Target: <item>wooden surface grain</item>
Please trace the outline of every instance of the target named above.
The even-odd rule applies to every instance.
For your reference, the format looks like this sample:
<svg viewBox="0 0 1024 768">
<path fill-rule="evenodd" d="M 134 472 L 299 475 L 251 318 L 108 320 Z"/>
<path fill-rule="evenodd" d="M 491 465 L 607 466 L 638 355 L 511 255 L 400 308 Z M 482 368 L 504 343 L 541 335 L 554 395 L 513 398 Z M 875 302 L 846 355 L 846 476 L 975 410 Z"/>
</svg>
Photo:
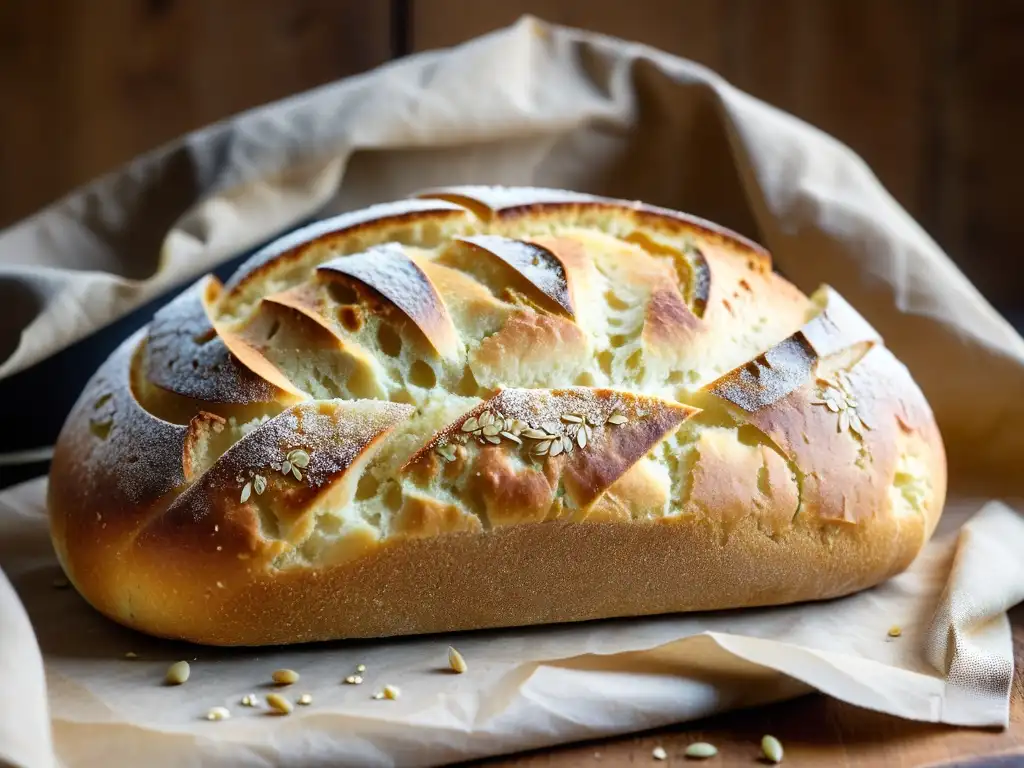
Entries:
<svg viewBox="0 0 1024 768">
<path fill-rule="evenodd" d="M 70 190 L 136 156 L 192 130 L 244 110 L 377 66 L 392 57 L 390 4 L 374 0 L 106 0 L 2 0 L 0 10 L 0 227 L 33 212 Z"/>
<path fill-rule="evenodd" d="M 784 766 L 839 766 L 847 768 L 890 766 L 904 768 L 969 766 L 973 768 L 1007 768 L 1024 765 L 1024 605 L 1010 613 L 1014 632 L 1015 674 L 1011 702 L 1011 721 L 1008 729 L 967 729 L 903 720 L 845 704 L 821 695 L 813 695 L 786 702 L 728 714 L 644 734 L 477 762 L 472 765 L 490 768 L 605 768 L 622 765 L 674 765 L 747 766 L 759 764 L 761 736 L 771 733 L 782 742 L 785 752 Z M 684 753 L 689 743 L 704 741 L 717 745 L 720 755 L 702 762 L 686 759 Z M 660 745 L 669 756 L 666 762 L 654 760 L 652 750 Z"/>
</svg>

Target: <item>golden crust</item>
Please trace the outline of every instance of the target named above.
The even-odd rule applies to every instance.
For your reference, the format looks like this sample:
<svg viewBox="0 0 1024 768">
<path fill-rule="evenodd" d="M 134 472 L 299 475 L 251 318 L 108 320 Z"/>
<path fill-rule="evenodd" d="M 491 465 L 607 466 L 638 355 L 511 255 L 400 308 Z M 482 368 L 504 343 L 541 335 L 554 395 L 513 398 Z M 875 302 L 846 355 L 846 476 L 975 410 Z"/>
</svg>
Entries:
<svg viewBox="0 0 1024 768">
<path fill-rule="evenodd" d="M 87 600 L 113 619 L 153 634 L 217 644 L 262 644 L 414 633 L 783 603 L 845 595 L 905 569 L 935 528 L 945 497 L 946 469 L 941 437 L 922 393 L 867 322 L 831 288 L 809 299 L 775 274 L 764 249 L 706 221 L 647 205 L 554 190 L 452 187 L 313 224 L 259 251 L 226 285 L 206 277 L 157 314 L 150 328 L 126 341 L 95 374 L 67 420 L 56 447 L 48 496 L 54 545 L 66 572 Z"/>
</svg>

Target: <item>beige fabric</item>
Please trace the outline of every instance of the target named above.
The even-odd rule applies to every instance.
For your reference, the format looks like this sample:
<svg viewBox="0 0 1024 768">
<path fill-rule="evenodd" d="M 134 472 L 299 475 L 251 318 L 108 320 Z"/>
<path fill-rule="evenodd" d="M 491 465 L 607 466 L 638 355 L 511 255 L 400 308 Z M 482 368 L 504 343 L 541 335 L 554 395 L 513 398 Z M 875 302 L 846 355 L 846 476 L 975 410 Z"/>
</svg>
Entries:
<svg viewBox="0 0 1024 768">
<path fill-rule="evenodd" d="M 760 239 L 773 251 L 779 268 L 806 291 L 831 282 L 877 327 L 912 371 L 936 409 L 957 472 L 950 506 L 935 539 L 909 572 L 870 592 L 829 603 L 764 610 L 471 634 L 453 639 L 471 666 L 466 676 L 440 675 L 449 638 L 434 638 L 249 653 L 185 649 L 132 634 L 97 617 L 73 592 L 50 587 L 57 569 L 47 541 L 41 480 L 0 494 L 0 563 L 28 611 L 45 664 L 52 739 L 49 733 L 39 656 L 20 606 L 0 580 L 0 658 L 10 682 L 0 694 L 0 758 L 15 765 L 170 764 L 429 764 L 635 730 L 818 689 L 846 701 L 909 718 L 973 725 L 1005 725 L 1013 657 L 1005 609 L 1024 596 L 1024 574 L 1016 554 L 1024 549 L 1024 521 L 1008 506 L 984 500 L 1024 491 L 1015 467 L 1024 448 L 1024 344 L 882 188 L 859 159 L 831 138 L 737 91 L 701 67 L 643 47 L 527 21 L 451 51 L 428 54 L 240 116 L 146 156 L 0 236 L 0 301 L 9 309 L 0 336 L 0 376 L 21 370 L 130 308 L 306 216 L 388 200 L 431 185 L 474 182 L 554 186 L 642 199 L 706 216 Z M 288 718 L 270 719 L 236 705 L 280 666 L 297 668 L 315 703 Z M 158 685 L 169 661 L 196 658 L 188 685 L 172 689 Z M 403 688 L 398 702 L 370 701 L 369 694 L 387 682 Z M 236 716 L 219 724 L 200 719 L 212 705 L 229 705 Z M 359 662 L 369 667 L 363 687 L 339 683 Z M 904 630 L 899 640 L 885 634 L 894 623 Z"/>
</svg>

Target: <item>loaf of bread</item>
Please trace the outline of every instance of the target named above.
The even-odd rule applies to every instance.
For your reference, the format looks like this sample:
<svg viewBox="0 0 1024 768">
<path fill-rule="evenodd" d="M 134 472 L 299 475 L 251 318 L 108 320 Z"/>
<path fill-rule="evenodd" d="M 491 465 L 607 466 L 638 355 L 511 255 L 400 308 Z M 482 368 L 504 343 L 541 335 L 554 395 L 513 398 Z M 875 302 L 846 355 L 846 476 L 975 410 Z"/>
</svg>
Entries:
<svg viewBox="0 0 1024 768">
<path fill-rule="evenodd" d="M 156 635 L 218 645 L 254 645 L 434 632 L 789 603 L 835 597 L 869 587 L 907 568 L 932 533 L 945 502 L 946 468 L 941 436 L 921 391 L 868 323 L 832 288 L 822 286 L 810 299 L 772 271 L 769 254 L 756 244 L 701 219 L 638 203 L 546 189 L 454 187 L 312 223 L 260 250 L 224 285 L 206 276 L 158 312 L 148 327 L 125 342 L 95 374 L 64 425 L 51 466 L 49 504 L 53 542 L 68 577 L 91 605 L 118 622 Z"/>
</svg>

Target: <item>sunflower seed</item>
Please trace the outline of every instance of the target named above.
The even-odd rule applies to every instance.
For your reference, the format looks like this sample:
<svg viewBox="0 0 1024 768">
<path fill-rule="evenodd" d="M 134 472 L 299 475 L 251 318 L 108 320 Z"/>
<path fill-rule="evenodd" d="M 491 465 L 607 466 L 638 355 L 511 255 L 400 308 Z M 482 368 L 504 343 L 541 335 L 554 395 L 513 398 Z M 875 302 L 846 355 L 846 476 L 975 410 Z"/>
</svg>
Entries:
<svg viewBox="0 0 1024 768">
<path fill-rule="evenodd" d="M 287 475 L 291 473 L 292 467 L 290 462 L 286 460 L 281 464 L 281 470 L 282 474 Z"/>
<path fill-rule="evenodd" d="M 574 447 L 574 443 L 572 439 L 567 435 L 563 435 L 561 438 L 563 449 L 566 453 L 571 453 Z"/>
<path fill-rule="evenodd" d="M 534 448 L 533 452 L 537 455 L 547 455 L 552 446 L 552 440 L 545 440 L 538 443 Z"/>
<path fill-rule="evenodd" d="M 250 497 L 252 490 L 252 484 L 248 481 L 243 487 L 241 493 L 240 503 L 245 504 Z"/>
<path fill-rule="evenodd" d="M 461 431 L 466 432 L 472 432 L 476 430 L 480 427 L 478 420 L 474 417 L 470 417 L 463 423 L 461 427 Z"/>
<path fill-rule="evenodd" d="M 855 411 L 849 411 L 849 426 L 850 430 L 860 436 L 864 429 L 864 425 Z"/>
<path fill-rule="evenodd" d="M 478 422 L 480 427 L 486 427 L 492 425 L 494 422 L 494 414 L 489 411 L 485 411 L 478 417 Z"/>
<path fill-rule="evenodd" d="M 705 759 L 715 756 L 718 752 L 717 748 L 713 745 L 705 742 L 697 742 L 689 745 L 685 752 L 685 756 L 689 758 L 700 759 Z"/>
<path fill-rule="evenodd" d="M 769 735 L 764 735 L 761 741 L 761 746 L 764 757 L 769 761 L 776 764 L 781 762 L 783 758 L 783 748 L 779 740 L 773 736 Z"/>
<path fill-rule="evenodd" d="M 466 672 L 468 668 L 464 658 L 459 651 L 449 645 L 448 656 L 449 667 L 455 672 L 460 674 Z"/>
<path fill-rule="evenodd" d="M 206 715 L 206 719 L 212 721 L 218 721 L 228 719 L 231 717 L 230 711 L 226 708 L 222 706 L 215 706 L 208 711 Z"/>
<path fill-rule="evenodd" d="M 616 411 L 611 414 L 607 419 L 608 423 L 615 425 L 620 425 L 626 423 L 627 417 L 620 413 Z"/>
<path fill-rule="evenodd" d="M 501 430 L 497 424 L 492 423 L 482 428 L 482 434 L 485 436 L 491 436 L 499 434 Z"/>
<path fill-rule="evenodd" d="M 522 430 L 522 436 L 532 439 L 539 440 L 544 440 L 550 437 L 545 431 L 533 428 L 526 428 Z"/>
<path fill-rule="evenodd" d="M 285 697 L 276 693 L 271 693 L 266 696 L 267 704 L 277 713 L 284 715 L 290 714 L 293 710 L 293 704 Z"/>
<path fill-rule="evenodd" d="M 263 475 L 256 474 L 253 480 L 253 488 L 257 495 L 261 495 L 265 491 L 266 487 L 266 479 Z"/>
<path fill-rule="evenodd" d="M 561 439 L 556 439 L 551 446 L 549 451 L 549 455 L 553 457 L 560 455 L 564 450 L 564 446 Z"/>
<path fill-rule="evenodd" d="M 288 458 L 293 466 L 301 468 L 305 468 L 310 463 L 310 456 L 304 449 L 296 449 L 289 453 Z"/>
<path fill-rule="evenodd" d="M 189 679 L 190 673 L 190 664 L 186 661 L 180 661 L 171 665 L 166 672 L 165 679 L 166 683 L 170 685 L 179 685 L 183 684 Z"/>
<path fill-rule="evenodd" d="M 301 482 L 303 477 L 301 471 L 296 467 L 292 467 L 292 474 L 296 480 Z"/>
<path fill-rule="evenodd" d="M 578 424 L 583 423 L 583 418 L 577 415 L 573 414 L 565 414 L 561 416 L 562 421 L 569 423 L 574 423 Z"/>
<path fill-rule="evenodd" d="M 501 440 L 497 435 L 485 435 L 485 440 L 490 443 L 495 445 L 500 444 Z"/>
<path fill-rule="evenodd" d="M 838 431 L 843 433 L 849 429 L 849 418 L 848 413 L 845 409 L 839 412 Z"/>
<path fill-rule="evenodd" d="M 577 433 L 577 442 L 580 448 L 582 449 L 586 448 L 588 440 L 587 429 L 585 425 Z"/>
<path fill-rule="evenodd" d="M 300 677 L 298 673 L 290 669 L 279 669 L 273 672 L 272 677 L 273 682 L 280 685 L 289 685 L 298 681 Z"/>
<path fill-rule="evenodd" d="M 508 431 L 504 431 L 499 434 L 503 437 L 520 445 L 522 445 L 522 440 L 514 434 Z"/>
</svg>

